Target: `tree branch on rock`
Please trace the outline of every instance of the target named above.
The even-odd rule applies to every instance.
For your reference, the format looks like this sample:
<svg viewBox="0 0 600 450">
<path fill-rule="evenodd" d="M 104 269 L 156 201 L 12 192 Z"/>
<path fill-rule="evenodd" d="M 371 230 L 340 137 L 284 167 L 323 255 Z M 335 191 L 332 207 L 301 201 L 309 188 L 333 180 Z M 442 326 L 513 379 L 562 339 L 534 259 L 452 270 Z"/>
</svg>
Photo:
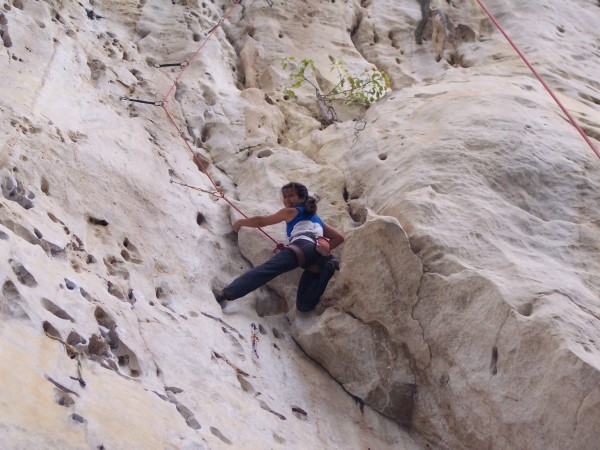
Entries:
<svg viewBox="0 0 600 450">
<path fill-rule="evenodd" d="M 382 98 L 391 88 L 389 77 L 386 73 L 374 67 L 364 70 L 360 75 L 352 75 L 341 61 L 332 61 L 331 72 L 335 71 L 337 76 L 337 83 L 327 92 L 323 93 L 316 80 L 314 60 L 310 59 L 304 59 L 299 61 L 293 57 L 287 57 L 282 60 L 282 68 L 290 72 L 289 77 L 292 84 L 284 89 L 284 94 L 290 98 L 297 98 L 295 90 L 299 88 L 306 82 L 315 89 L 315 94 L 318 106 L 322 116 L 321 121 L 326 126 L 338 121 L 336 112 L 331 103 L 333 101 L 342 101 L 347 104 L 358 104 L 367 107 Z"/>
</svg>

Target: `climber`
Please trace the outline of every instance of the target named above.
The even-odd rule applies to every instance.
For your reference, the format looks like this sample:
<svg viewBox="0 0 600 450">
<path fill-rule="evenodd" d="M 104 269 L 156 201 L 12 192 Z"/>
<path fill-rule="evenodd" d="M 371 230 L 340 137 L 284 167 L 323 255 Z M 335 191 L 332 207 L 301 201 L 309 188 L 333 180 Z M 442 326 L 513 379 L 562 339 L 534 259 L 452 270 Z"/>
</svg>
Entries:
<svg viewBox="0 0 600 450">
<path fill-rule="evenodd" d="M 333 227 L 322 222 L 316 214 L 317 207 L 315 198 L 309 196 L 306 186 L 293 182 L 282 187 L 281 191 L 284 208 L 272 215 L 258 216 L 238 220 L 232 225 L 236 233 L 242 227 L 258 228 L 283 222 L 287 223 L 287 235 L 290 243 L 275 254 L 266 262 L 248 271 L 221 290 L 214 291 L 215 296 L 220 305 L 224 307 L 225 301 L 238 299 L 253 291 L 279 275 L 299 267 L 304 269 L 297 291 L 296 306 L 299 311 L 308 312 L 315 308 L 330 279 L 339 267 L 339 262 L 334 255 L 321 255 L 321 244 L 324 236 L 329 242 L 329 250 L 336 248 L 344 242 L 344 235 Z"/>
</svg>

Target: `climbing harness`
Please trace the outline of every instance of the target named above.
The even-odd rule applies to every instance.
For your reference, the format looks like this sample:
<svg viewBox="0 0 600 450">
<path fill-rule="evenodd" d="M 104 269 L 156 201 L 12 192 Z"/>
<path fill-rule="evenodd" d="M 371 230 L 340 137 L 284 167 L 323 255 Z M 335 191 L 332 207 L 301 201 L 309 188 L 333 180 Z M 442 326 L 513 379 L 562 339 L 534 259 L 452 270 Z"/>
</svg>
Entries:
<svg viewBox="0 0 600 450">
<path fill-rule="evenodd" d="M 77 364 L 77 368 L 78 376 L 76 377 L 70 376 L 71 379 L 78 381 L 81 387 L 85 387 L 87 383 L 83 380 L 82 373 L 82 368 L 81 361 L 80 357 L 81 355 L 77 349 L 60 338 L 52 335 L 45 331 L 45 333 L 48 337 L 59 342 L 63 344 L 68 355 L 70 359 L 75 359 Z"/>
<path fill-rule="evenodd" d="M 282 248 L 286 248 L 290 250 L 294 253 L 299 267 L 303 267 L 305 264 L 305 257 L 304 253 L 301 248 L 293 244 L 290 244 Z"/>
<path fill-rule="evenodd" d="M 252 355 L 256 358 L 258 359 L 259 357 L 257 350 L 257 344 L 259 340 L 257 333 L 259 331 L 255 323 L 251 323 L 251 333 L 252 351 Z"/>
<path fill-rule="evenodd" d="M 305 232 L 295 235 L 294 237 L 302 236 L 306 236 L 310 238 L 315 244 L 317 253 L 323 256 L 329 256 L 330 252 L 330 243 L 329 239 L 323 236 L 318 235 L 312 232 Z M 292 244 L 287 247 L 290 247 L 294 244 Z"/>
<path fill-rule="evenodd" d="M 477 0 L 477 2 L 490 19 L 499 30 L 502 33 L 509 43 L 540 82 L 567 117 L 571 123 L 581 135 L 599 159 L 600 157 L 600 152 L 594 145 L 569 112 L 534 68 L 517 46 L 508 35 L 500 24 L 484 5 L 481 0 Z"/>
<path fill-rule="evenodd" d="M 316 250 L 320 255 L 325 256 L 329 256 L 330 254 L 330 244 L 329 239 L 328 239 L 323 236 L 318 236 L 316 239 Z"/>
</svg>

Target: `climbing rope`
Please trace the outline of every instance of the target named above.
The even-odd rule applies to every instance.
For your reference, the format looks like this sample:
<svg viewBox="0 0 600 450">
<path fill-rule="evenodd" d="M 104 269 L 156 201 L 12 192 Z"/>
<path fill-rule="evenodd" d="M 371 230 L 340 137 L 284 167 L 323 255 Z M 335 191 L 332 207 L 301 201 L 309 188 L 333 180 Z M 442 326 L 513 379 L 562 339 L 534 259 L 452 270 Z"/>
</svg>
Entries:
<svg viewBox="0 0 600 450">
<path fill-rule="evenodd" d="M 78 377 L 69 377 L 72 379 L 78 381 L 81 387 L 85 387 L 87 383 L 83 380 L 82 373 L 82 366 L 80 357 L 81 355 L 77 349 L 60 338 L 52 335 L 47 332 L 44 332 L 48 337 L 59 342 L 63 344 L 69 358 L 76 360 Z"/>
<path fill-rule="evenodd" d="M 520 50 L 508 35 L 496 19 L 489 11 L 482 2 L 481 0 L 477 0 L 478 3 L 483 10 L 494 24 L 504 36 L 513 48 L 529 68 L 550 95 L 565 114 L 571 123 L 578 131 L 595 154 L 600 158 L 600 153 L 589 138 L 562 103 L 557 97 Z"/>
<path fill-rule="evenodd" d="M 165 96 L 164 95 L 163 102 L 165 103 L 173 92 L 175 88 L 177 83 L 181 78 L 191 63 L 198 55 L 207 43 L 232 13 L 235 7 L 240 4 L 242 0 L 234 0 L 232 4 L 217 24 L 217 25 L 210 30 L 204 40 L 193 54 L 188 60 L 188 64 L 184 66 L 178 75 L 175 79 L 173 84 Z"/>
<path fill-rule="evenodd" d="M 121 97 L 121 100 L 151 105 L 156 106 L 160 106 L 190 152 L 194 160 L 214 187 L 214 191 L 211 191 L 177 182 L 171 179 L 171 183 L 177 184 L 203 192 L 207 193 L 215 200 L 223 199 L 227 203 L 244 218 L 249 218 L 227 198 L 224 192 L 216 183 L 211 176 L 196 152 L 192 148 L 185 135 L 167 109 L 167 104 L 179 81 L 190 66 L 192 62 L 199 54 L 206 44 L 229 17 L 237 5 L 240 5 L 242 0 L 234 0 L 232 4 L 214 27 L 207 33 L 205 38 L 190 58 L 180 63 L 154 64 L 155 68 L 166 67 L 174 67 L 178 66 L 182 68 L 170 88 L 164 96 L 162 100 L 158 101 L 135 99 L 127 97 Z M 278 242 L 261 228 L 257 229 L 277 245 L 274 251 L 283 248 L 283 244 Z"/>
<path fill-rule="evenodd" d="M 185 183 L 179 182 L 171 178 L 169 183 L 180 185 L 201 192 L 209 194 L 212 200 L 217 202 L 220 198 L 220 192 L 215 191 L 211 191 L 198 187 L 189 185 Z"/>
</svg>

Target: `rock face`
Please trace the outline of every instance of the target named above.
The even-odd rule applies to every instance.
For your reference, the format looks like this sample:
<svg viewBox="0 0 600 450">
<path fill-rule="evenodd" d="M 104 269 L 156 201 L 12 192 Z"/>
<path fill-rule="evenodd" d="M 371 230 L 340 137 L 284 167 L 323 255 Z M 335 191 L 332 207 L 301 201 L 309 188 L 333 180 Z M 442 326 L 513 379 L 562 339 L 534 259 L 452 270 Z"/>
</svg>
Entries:
<svg viewBox="0 0 600 450">
<path fill-rule="evenodd" d="M 422 17 L 418 1 L 328 1 L 227 3 L 220 1 L 71 2 L 15 0 L 5 2 L 0 18 L 0 42 L 5 52 L 0 67 L 0 185 L 0 342 L 0 445 L 4 448 L 422 448 L 596 448 L 600 437 L 600 162 L 474 1 L 436 2 L 450 21 L 439 63 L 432 44 L 433 28 L 426 24 L 419 46 L 414 33 Z M 275 244 L 255 229 L 230 230 L 238 214 L 264 214 L 280 209 L 279 187 L 295 179 L 320 195 L 319 215 L 348 235 L 338 252 L 343 264 L 315 313 L 303 314 L 293 310 L 298 272 L 290 273 L 221 310 L 211 292 L 269 256 Z M 587 0 L 560 2 L 485 2 L 598 147 L 600 115 L 598 5 Z M 392 91 L 371 107 L 331 103 L 340 121 L 325 127 L 312 87 L 302 85 L 295 100 L 282 94 L 289 81 L 279 62 L 288 56 L 313 59 L 317 70 L 312 79 L 322 91 L 338 82 L 330 61 L 341 59 L 353 74 L 375 65 L 391 76 Z M 284 241 L 283 226 L 266 229 L 274 241 Z M 198 192 L 175 183 L 185 183 L 214 194 Z"/>
<path fill-rule="evenodd" d="M 346 389 L 387 416 L 393 418 L 408 427 L 411 423 L 416 387 L 413 367 L 419 365 L 426 366 L 430 360 L 429 350 L 423 338 L 423 330 L 412 314 L 416 302 L 422 273 L 421 260 L 411 251 L 407 235 L 394 218 L 375 218 L 353 231 L 345 246 L 343 255 L 345 267 L 360 268 L 360 278 L 355 271 L 344 269 L 337 282 L 345 292 L 336 306 L 328 309 L 310 326 L 301 321 L 295 325 L 296 337 L 304 349 L 326 368 L 330 374 L 344 385 Z M 403 340 L 403 336 L 414 336 L 410 343 Z"/>
</svg>

